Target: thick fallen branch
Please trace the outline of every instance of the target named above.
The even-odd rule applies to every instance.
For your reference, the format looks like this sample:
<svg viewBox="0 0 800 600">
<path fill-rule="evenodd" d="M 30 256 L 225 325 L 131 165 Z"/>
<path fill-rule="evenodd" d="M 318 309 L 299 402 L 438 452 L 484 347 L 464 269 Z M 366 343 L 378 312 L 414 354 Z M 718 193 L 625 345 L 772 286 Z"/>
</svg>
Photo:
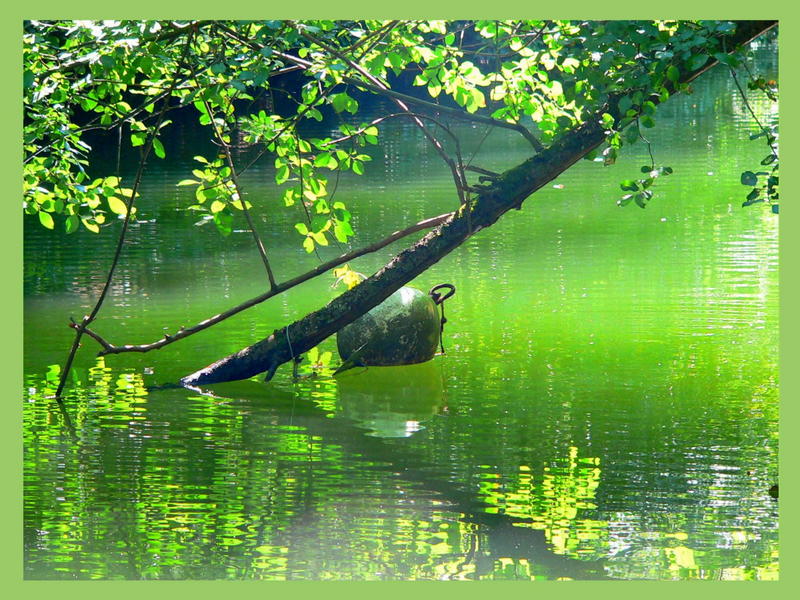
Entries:
<svg viewBox="0 0 800 600">
<path fill-rule="evenodd" d="M 142 353 L 158 349 L 210 327 L 251 307 L 261 303 L 294 287 L 345 263 L 370 253 L 375 252 L 400 239 L 417 232 L 437 226 L 453 215 L 453 212 L 420 221 L 406 228 L 394 232 L 385 238 L 362 248 L 346 253 L 319 265 L 313 269 L 288 281 L 276 285 L 267 292 L 244 302 L 188 328 L 182 327 L 174 334 L 165 334 L 163 338 L 150 344 L 116 346 L 110 343 L 97 333 L 85 327 L 84 332 L 98 342 L 104 348 L 97 355 L 118 354 L 128 352 L 138 352 Z M 79 326 L 73 322 L 72 327 Z"/>
<path fill-rule="evenodd" d="M 398 289 L 426 270 L 464 242 L 471 234 L 491 225 L 501 216 L 512 208 L 520 208 L 524 200 L 605 141 L 606 134 L 601 117 L 606 112 L 619 119 L 618 96 L 613 96 L 598 112 L 545 150 L 504 173 L 478 196 L 471 211 L 461 210 L 415 244 L 401 253 L 374 275 L 332 301 L 328 305 L 281 329 L 274 331 L 269 337 L 181 379 L 183 385 L 200 385 L 248 378 L 265 371 L 269 381 L 279 366 L 306 352 L 381 302 Z M 733 46 L 744 44 L 774 26 L 774 21 L 742 22 L 731 40 Z M 680 83 L 688 83 L 717 63 L 710 59 L 702 68 L 682 73 Z"/>
</svg>

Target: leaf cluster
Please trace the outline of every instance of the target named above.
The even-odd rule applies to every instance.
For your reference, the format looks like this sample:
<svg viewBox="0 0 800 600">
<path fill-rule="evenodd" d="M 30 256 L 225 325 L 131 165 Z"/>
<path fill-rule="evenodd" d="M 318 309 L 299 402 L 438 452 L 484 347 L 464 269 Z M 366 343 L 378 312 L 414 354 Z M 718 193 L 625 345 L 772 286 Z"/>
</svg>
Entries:
<svg viewBox="0 0 800 600">
<path fill-rule="evenodd" d="M 91 175 L 92 149 L 84 137 L 88 131 L 105 132 L 110 140 L 122 133 L 127 144 L 142 151 L 151 146 L 154 157 L 165 159 L 172 122 L 156 117 L 161 110 L 193 111 L 211 139 L 224 148 L 240 145 L 253 149 L 256 159 L 235 169 L 241 173 L 259 161 L 274 168 L 275 196 L 284 207 L 302 206 L 304 219 L 295 226 L 307 252 L 328 244 L 330 235 L 344 244 L 355 234 L 343 193 L 333 200 L 341 175 L 363 175 L 370 156 L 363 148 L 380 143 L 379 123 L 362 120 L 364 94 L 387 94 L 412 83 L 403 100 L 429 111 L 438 107 L 534 130 L 544 146 L 587 123 L 592 115 L 601 114 L 607 144 L 597 154 L 605 165 L 613 164 L 624 146 L 644 139 L 640 131 L 654 126 L 658 104 L 677 92 L 691 90 L 682 81 L 714 60 L 736 67 L 741 59 L 725 43 L 738 26 L 732 21 L 405 20 L 363 20 L 161 21 L 26 21 L 23 38 L 24 148 L 24 210 L 52 229 L 60 219 L 68 233 L 82 227 L 97 232 L 109 213 L 124 214 L 129 204 L 119 173 Z M 196 186 L 188 205 L 228 235 L 242 206 L 229 163 L 207 159 L 178 185 Z M 642 206 L 650 197 L 654 175 L 632 181 L 629 200 Z M 760 193 L 770 200 L 777 191 L 777 173 L 753 172 Z M 305 137 L 303 123 L 309 120 L 338 124 L 327 137 Z M 770 92 L 770 82 L 754 79 L 752 85 Z M 292 86 L 280 83 L 292 72 Z M 667 173 L 651 165 L 648 172 Z"/>
</svg>

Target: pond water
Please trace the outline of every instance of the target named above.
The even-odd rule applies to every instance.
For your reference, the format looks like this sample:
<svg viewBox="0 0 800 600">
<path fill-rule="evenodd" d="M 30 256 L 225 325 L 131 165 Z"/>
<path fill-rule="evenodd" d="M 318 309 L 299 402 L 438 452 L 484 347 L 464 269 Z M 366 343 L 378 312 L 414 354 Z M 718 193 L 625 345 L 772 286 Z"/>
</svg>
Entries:
<svg viewBox="0 0 800 600">
<path fill-rule="evenodd" d="M 412 282 L 423 290 L 447 281 L 458 288 L 447 304 L 446 354 L 416 366 L 356 369 L 335 378 L 325 374 L 293 382 L 288 364 L 266 385 L 261 378 L 194 391 L 165 386 L 307 314 L 341 292 L 328 274 L 158 352 L 96 358 L 96 343 L 85 337 L 62 409 L 49 399 L 74 334 L 65 323 L 90 311 L 107 273 L 118 224 L 97 235 L 82 231 L 67 237 L 25 221 L 24 474 L 24 566 L 27 579 L 261 579 L 370 580 L 459 579 L 776 579 L 778 571 L 778 507 L 767 491 L 778 478 L 778 217 L 763 206 L 744 208 L 740 172 L 758 167 L 764 144 L 747 138 L 755 130 L 728 75 L 719 68 L 695 83 L 693 95 L 673 98 L 660 109 L 657 127 L 648 131 L 658 163 L 673 168 L 647 209 L 615 207 L 621 179 L 635 178 L 647 160 L 644 144 L 628 148 L 613 168 L 584 160 Z M 139 224 L 133 226 L 111 291 L 94 328 L 115 344 L 145 343 L 202 320 L 264 291 L 263 267 L 246 230 L 224 238 L 185 209 L 193 191 L 174 183 L 191 175 L 193 154 L 214 152 L 191 123 L 176 123 L 167 144 L 168 161 L 151 160 L 143 185 Z M 362 177 L 342 177 L 336 193 L 352 211 L 359 247 L 406 225 L 457 208 L 449 174 L 414 128 L 398 121 L 381 129 L 383 143 Z M 319 262 L 303 250 L 293 224 L 301 220 L 300 207 L 283 208 L 267 164 L 242 176 L 279 281 L 291 278 Z M 498 172 L 525 157 L 525 142 L 508 133 L 461 125 L 462 142 L 476 165 Z M 369 275 L 420 234 L 350 263 Z M 755 112 L 768 121 L 778 117 L 770 103 L 752 95 Z M 775 70 L 775 47 L 765 47 L 761 65 Z M 123 172 L 131 176 L 136 158 L 123 153 Z M 319 251 L 325 261 L 347 249 L 333 246 Z M 319 347 L 337 357 L 333 337 Z"/>
</svg>

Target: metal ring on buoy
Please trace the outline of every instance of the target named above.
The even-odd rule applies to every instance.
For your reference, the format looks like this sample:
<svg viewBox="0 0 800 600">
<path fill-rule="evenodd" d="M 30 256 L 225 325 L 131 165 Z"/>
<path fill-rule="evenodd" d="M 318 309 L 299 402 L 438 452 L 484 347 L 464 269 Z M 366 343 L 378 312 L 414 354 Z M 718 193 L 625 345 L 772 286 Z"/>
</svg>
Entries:
<svg viewBox="0 0 800 600">
<path fill-rule="evenodd" d="M 447 283 L 434 286 L 429 292 L 429 293 L 435 304 L 441 307 L 440 332 L 440 349 L 442 354 L 445 354 L 443 339 L 444 326 L 447 321 L 444 309 L 444 301 L 453 296 L 456 290 L 454 285 Z M 445 287 L 448 291 L 442 295 L 437 291 Z"/>
<path fill-rule="evenodd" d="M 447 283 L 434 286 L 429 292 L 429 294 L 437 305 L 441 304 L 443 302 L 449 298 L 455 293 L 456 289 L 454 285 Z M 438 290 L 442 288 L 447 288 L 448 292 L 443 295 L 438 293 Z"/>
</svg>

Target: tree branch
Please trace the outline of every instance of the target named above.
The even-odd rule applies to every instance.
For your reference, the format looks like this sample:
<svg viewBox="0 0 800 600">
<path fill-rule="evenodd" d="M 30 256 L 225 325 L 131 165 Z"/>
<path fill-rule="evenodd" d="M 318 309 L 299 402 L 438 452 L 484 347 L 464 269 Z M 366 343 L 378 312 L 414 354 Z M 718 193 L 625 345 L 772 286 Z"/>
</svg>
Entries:
<svg viewBox="0 0 800 600">
<path fill-rule="evenodd" d="M 413 121 L 433 146 L 443 160 L 451 170 L 461 205 L 465 204 L 464 188 L 465 178 L 460 168 L 460 162 L 453 161 L 446 153 L 440 141 L 430 132 L 422 121 L 416 117 L 412 117 Z M 335 48 L 304 30 L 298 29 L 298 33 L 303 37 L 322 48 L 330 55 L 341 60 L 377 88 L 384 91 L 389 89 L 388 85 L 383 82 L 377 77 L 369 72 Z M 405 102 L 397 98 L 392 98 L 393 102 L 406 113 L 413 114 Z"/>
<path fill-rule="evenodd" d="M 513 130 L 521 134 L 537 152 L 542 150 L 543 146 L 530 130 L 519 124 L 503 121 L 489 117 L 469 113 L 463 110 L 440 105 L 386 88 L 381 87 L 354 77 L 344 76 L 343 81 L 377 94 L 420 106 L 429 110 L 443 114 L 459 120 L 476 122 L 496 127 Z M 273 49 L 273 55 L 304 69 L 312 68 L 313 63 L 290 54 Z M 257 51 L 263 50 L 264 46 L 251 41 L 242 39 L 237 33 L 222 25 L 216 25 L 217 29 L 224 32 Z"/>
</svg>

